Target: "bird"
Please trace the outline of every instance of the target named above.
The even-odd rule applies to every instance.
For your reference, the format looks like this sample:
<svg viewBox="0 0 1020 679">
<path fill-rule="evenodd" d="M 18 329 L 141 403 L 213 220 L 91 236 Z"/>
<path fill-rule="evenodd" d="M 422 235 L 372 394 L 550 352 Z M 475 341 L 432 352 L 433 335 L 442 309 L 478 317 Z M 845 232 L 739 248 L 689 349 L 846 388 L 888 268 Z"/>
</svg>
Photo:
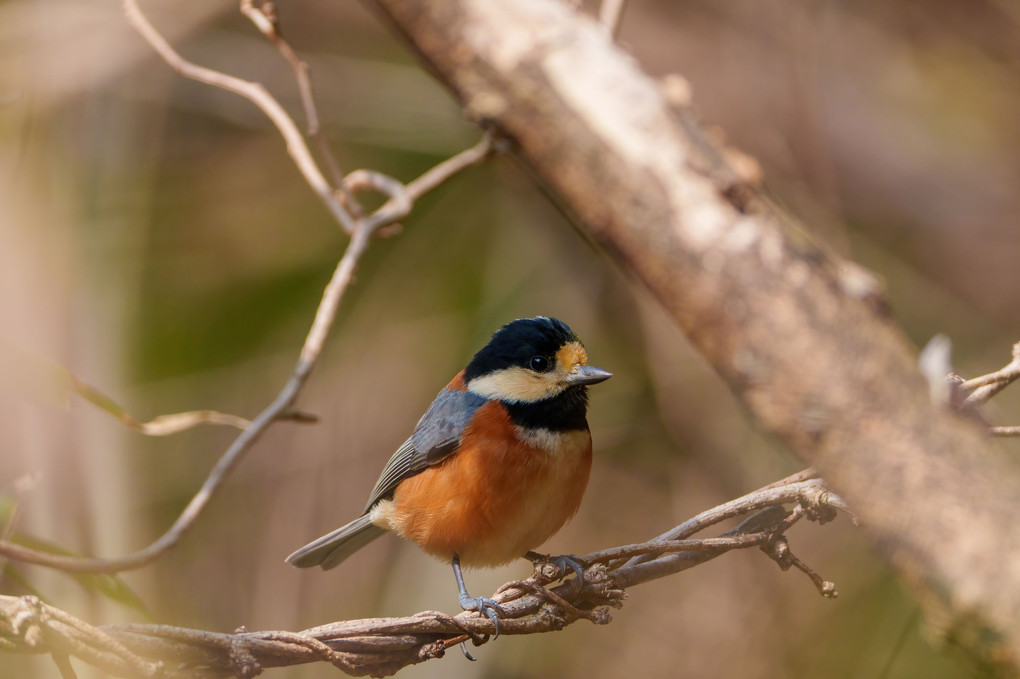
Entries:
<svg viewBox="0 0 1020 679">
<path fill-rule="evenodd" d="M 290 554 L 285 561 L 295 567 L 331 569 L 388 531 L 415 543 L 427 553 L 452 565 L 462 609 L 488 616 L 498 634 L 503 608 L 491 598 L 470 596 L 466 588 L 461 567 L 499 567 L 519 558 L 556 563 L 562 576 L 570 569 L 583 578 L 580 561 L 571 555 L 547 557 L 531 551 L 556 533 L 577 511 L 588 482 L 592 457 L 592 441 L 587 421 L 588 386 L 610 379 L 612 372 L 588 365 L 584 344 L 566 323 L 551 317 L 539 316 L 514 320 L 499 328 L 490 340 L 440 392 L 407 438 L 385 465 L 360 516 Z"/>
</svg>

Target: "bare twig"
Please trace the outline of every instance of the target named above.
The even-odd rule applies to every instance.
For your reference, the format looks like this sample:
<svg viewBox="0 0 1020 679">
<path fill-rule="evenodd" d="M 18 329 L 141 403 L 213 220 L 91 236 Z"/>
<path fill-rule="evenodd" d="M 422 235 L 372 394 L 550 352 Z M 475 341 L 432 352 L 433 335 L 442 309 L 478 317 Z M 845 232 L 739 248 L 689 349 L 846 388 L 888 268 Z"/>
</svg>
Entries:
<svg viewBox="0 0 1020 679">
<path fill-rule="evenodd" d="M 271 120 L 285 140 L 288 152 L 306 181 L 348 234 L 353 234 L 356 229 L 355 219 L 339 201 L 334 190 L 319 169 L 294 121 L 277 101 L 261 84 L 248 81 L 192 63 L 181 56 L 152 25 L 138 7 L 136 0 L 123 0 L 123 7 L 128 20 L 170 67 L 185 77 L 235 93 L 251 101 Z"/>
<path fill-rule="evenodd" d="M 1015 380 L 1020 376 L 1020 341 L 1013 345 L 1011 362 L 998 371 L 965 381 L 960 385 L 961 389 L 971 392 L 964 401 L 964 406 L 976 406 L 984 403 Z"/>
<path fill-rule="evenodd" d="M 308 137 L 314 141 L 333 178 L 333 184 L 339 194 L 339 198 L 356 219 L 360 215 L 360 207 L 350 202 L 343 185 L 343 173 L 321 130 L 308 63 L 299 57 L 282 35 L 274 3 L 263 1 L 256 7 L 253 0 L 240 0 L 240 10 L 277 48 L 293 70 L 298 87 L 303 108 L 305 112 Z"/>
<path fill-rule="evenodd" d="M 798 501 L 825 491 L 824 483 L 813 469 L 810 468 L 768 486 L 758 491 L 715 507 L 704 512 L 655 538 L 657 541 L 680 540 L 695 534 L 705 528 L 723 521 L 777 504 Z"/>
<path fill-rule="evenodd" d="M 119 420 L 124 426 L 149 436 L 168 436 L 204 424 L 231 426 L 242 430 L 250 424 L 247 419 L 234 415 L 211 410 L 201 410 L 161 415 L 147 422 L 140 422 L 123 408 L 103 393 L 74 376 L 70 375 L 71 391 Z"/>
<path fill-rule="evenodd" d="M 223 425 L 242 429 L 248 425 L 248 420 L 235 415 L 209 410 L 201 410 L 162 415 L 147 422 L 140 422 L 113 398 L 85 381 L 61 365 L 16 345 L 0 339 L 0 386 L 12 385 L 16 392 L 24 393 L 34 400 L 66 405 L 71 396 L 76 396 L 121 422 L 125 426 L 146 435 L 153 436 L 164 436 L 204 424 Z"/>
<path fill-rule="evenodd" d="M 366 170 L 355 170 L 345 178 L 344 185 L 351 192 L 374 190 L 387 196 L 388 200 L 370 216 L 366 218 L 367 223 L 375 229 L 394 224 L 408 215 L 416 200 L 464 169 L 480 163 L 500 149 L 497 134 L 492 130 L 487 130 L 480 141 L 473 146 L 436 165 L 406 185 L 382 173 Z"/>
<path fill-rule="evenodd" d="M 788 540 L 785 535 L 777 535 L 761 546 L 762 551 L 777 563 L 782 570 L 786 571 L 792 566 L 806 574 L 813 582 L 821 595 L 830 598 L 836 598 L 838 594 L 833 583 L 825 580 L 792 553 L 789 547 Z"/>
<path fill-rule="evenodd" d="M 160 676 L 169 679 L 198 676 L 254 676 L 266 668 L 326 660 L 348 674 L 382 676 L 408 665 L 443 655 L 446 649 L 468 639 L 483 644 L 494 631 L 491 620 L 472 611 L 453 616 L 427 611 L 408 617 L 339 621 L 297 633 L 282 631 L 220 633 L 158 625 L 115 625 L 95 628 L 32 597 L 0 597 L 0 648 L 14 652 L 56 652 L 74 655 L 116 676 Z M 809 576 L 824 596 L 834 596 L 834 587 L 790 553 L 784 533 L 800 519 L 819 516 L 818 503 L 834 499 L 816 479 L 804 479 L 800 474 L 698 515 L 666 534 L 694 533 L 717 524 L 721 516 L 753 515 L 718 538 L 661 540 L 603 550 L 580 557 L 587 565 L 582 588 L 574 577 L 553 588 L 544 587 L 545 577 L 538 571 L 532 578 L 508 582 L 493 595 L 508 615 L 499 622 L 502 635 L 530 634 L 557 630 L 584 618 L 599 625 L 611 621 L 607 607 L 620 607 L 626 588 L 684 570 L 738 548 L 761 547 L 785 570 L 794 565 Z M 623 558 L 653 552 L 661 555 L 640 564 Z M 787 503 L 797 503 L 791 511 L 782 507 Z M 615 570 L 608 562 L 624 563 Z"/>
<path fill-rule="evenodd" d="M 1020 437 L 1020 426 L 994 426 L 989 429 L 990 435 L 998 437 Z"/>
</svg>

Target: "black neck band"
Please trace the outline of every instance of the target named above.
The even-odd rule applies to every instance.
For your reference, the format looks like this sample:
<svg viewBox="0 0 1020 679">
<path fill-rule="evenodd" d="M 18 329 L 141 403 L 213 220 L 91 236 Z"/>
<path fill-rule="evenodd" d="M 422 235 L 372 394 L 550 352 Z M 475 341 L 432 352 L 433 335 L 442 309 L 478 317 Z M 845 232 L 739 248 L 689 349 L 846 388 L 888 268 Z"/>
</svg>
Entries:
<svg viewBox="0 0 1020 679">
<path fill-rule="evenodd" d="M 535 402 L 504 403 L 514 424 L 529 429 L 541 428 L 556 431 L 587 430 L 586 412 L 588 402 L 586 386 L 573 386 L 554 397 Z"/>
</svg>

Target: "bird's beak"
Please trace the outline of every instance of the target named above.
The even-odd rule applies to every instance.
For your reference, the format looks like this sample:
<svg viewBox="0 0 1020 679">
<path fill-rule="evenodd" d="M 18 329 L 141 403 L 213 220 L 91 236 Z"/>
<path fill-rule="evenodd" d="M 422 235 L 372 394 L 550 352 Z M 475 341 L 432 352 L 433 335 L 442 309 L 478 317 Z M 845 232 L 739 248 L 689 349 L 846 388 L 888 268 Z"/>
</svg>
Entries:
<svg viewBox="0 0 1020 679">
<path fill-rule="evenodd" d="M 604 381 L 612 377 L 612 373 L 597 367 L 586 365 L 579 365 L 572 373 L 568 375 L 565 381 L 570 386 L 595 384 Z"/>
</svg>

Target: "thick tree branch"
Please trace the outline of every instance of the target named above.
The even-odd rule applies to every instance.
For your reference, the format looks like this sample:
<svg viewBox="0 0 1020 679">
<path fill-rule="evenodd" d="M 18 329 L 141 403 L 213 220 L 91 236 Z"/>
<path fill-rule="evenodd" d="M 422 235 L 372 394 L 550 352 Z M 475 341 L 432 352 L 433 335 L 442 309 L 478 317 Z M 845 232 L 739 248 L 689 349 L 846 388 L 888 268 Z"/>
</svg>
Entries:
<svg viewBox="0 0 1020 679">
<path fill-rule="evenodd" d="M 1020 667 L 1020 535 L 1014 523 L 1020 488 L 1020 468 L 992 447 L 986 433 L 975 423 L 932 406 L 915 351 L 893 321 L 873 275 L 821 248 L 728 163 L 728 150 L 719 147 L 686 115 L 672 111 L 660 88 L 610 39 L 603 27 L 557 0 L 456 0 L 427 4 L 414 0 L 372 0 L 463 104 L 468 114 L 493 123 L 517 143 L 520 156 L 577 217 L 581 227 L 610 252 L 657 297 L 762 424 L 820 470 L 853 507 L 880 550 L 909 583 L 939 630 L 983 658 L 1017 672 Z"/>
</svg>

